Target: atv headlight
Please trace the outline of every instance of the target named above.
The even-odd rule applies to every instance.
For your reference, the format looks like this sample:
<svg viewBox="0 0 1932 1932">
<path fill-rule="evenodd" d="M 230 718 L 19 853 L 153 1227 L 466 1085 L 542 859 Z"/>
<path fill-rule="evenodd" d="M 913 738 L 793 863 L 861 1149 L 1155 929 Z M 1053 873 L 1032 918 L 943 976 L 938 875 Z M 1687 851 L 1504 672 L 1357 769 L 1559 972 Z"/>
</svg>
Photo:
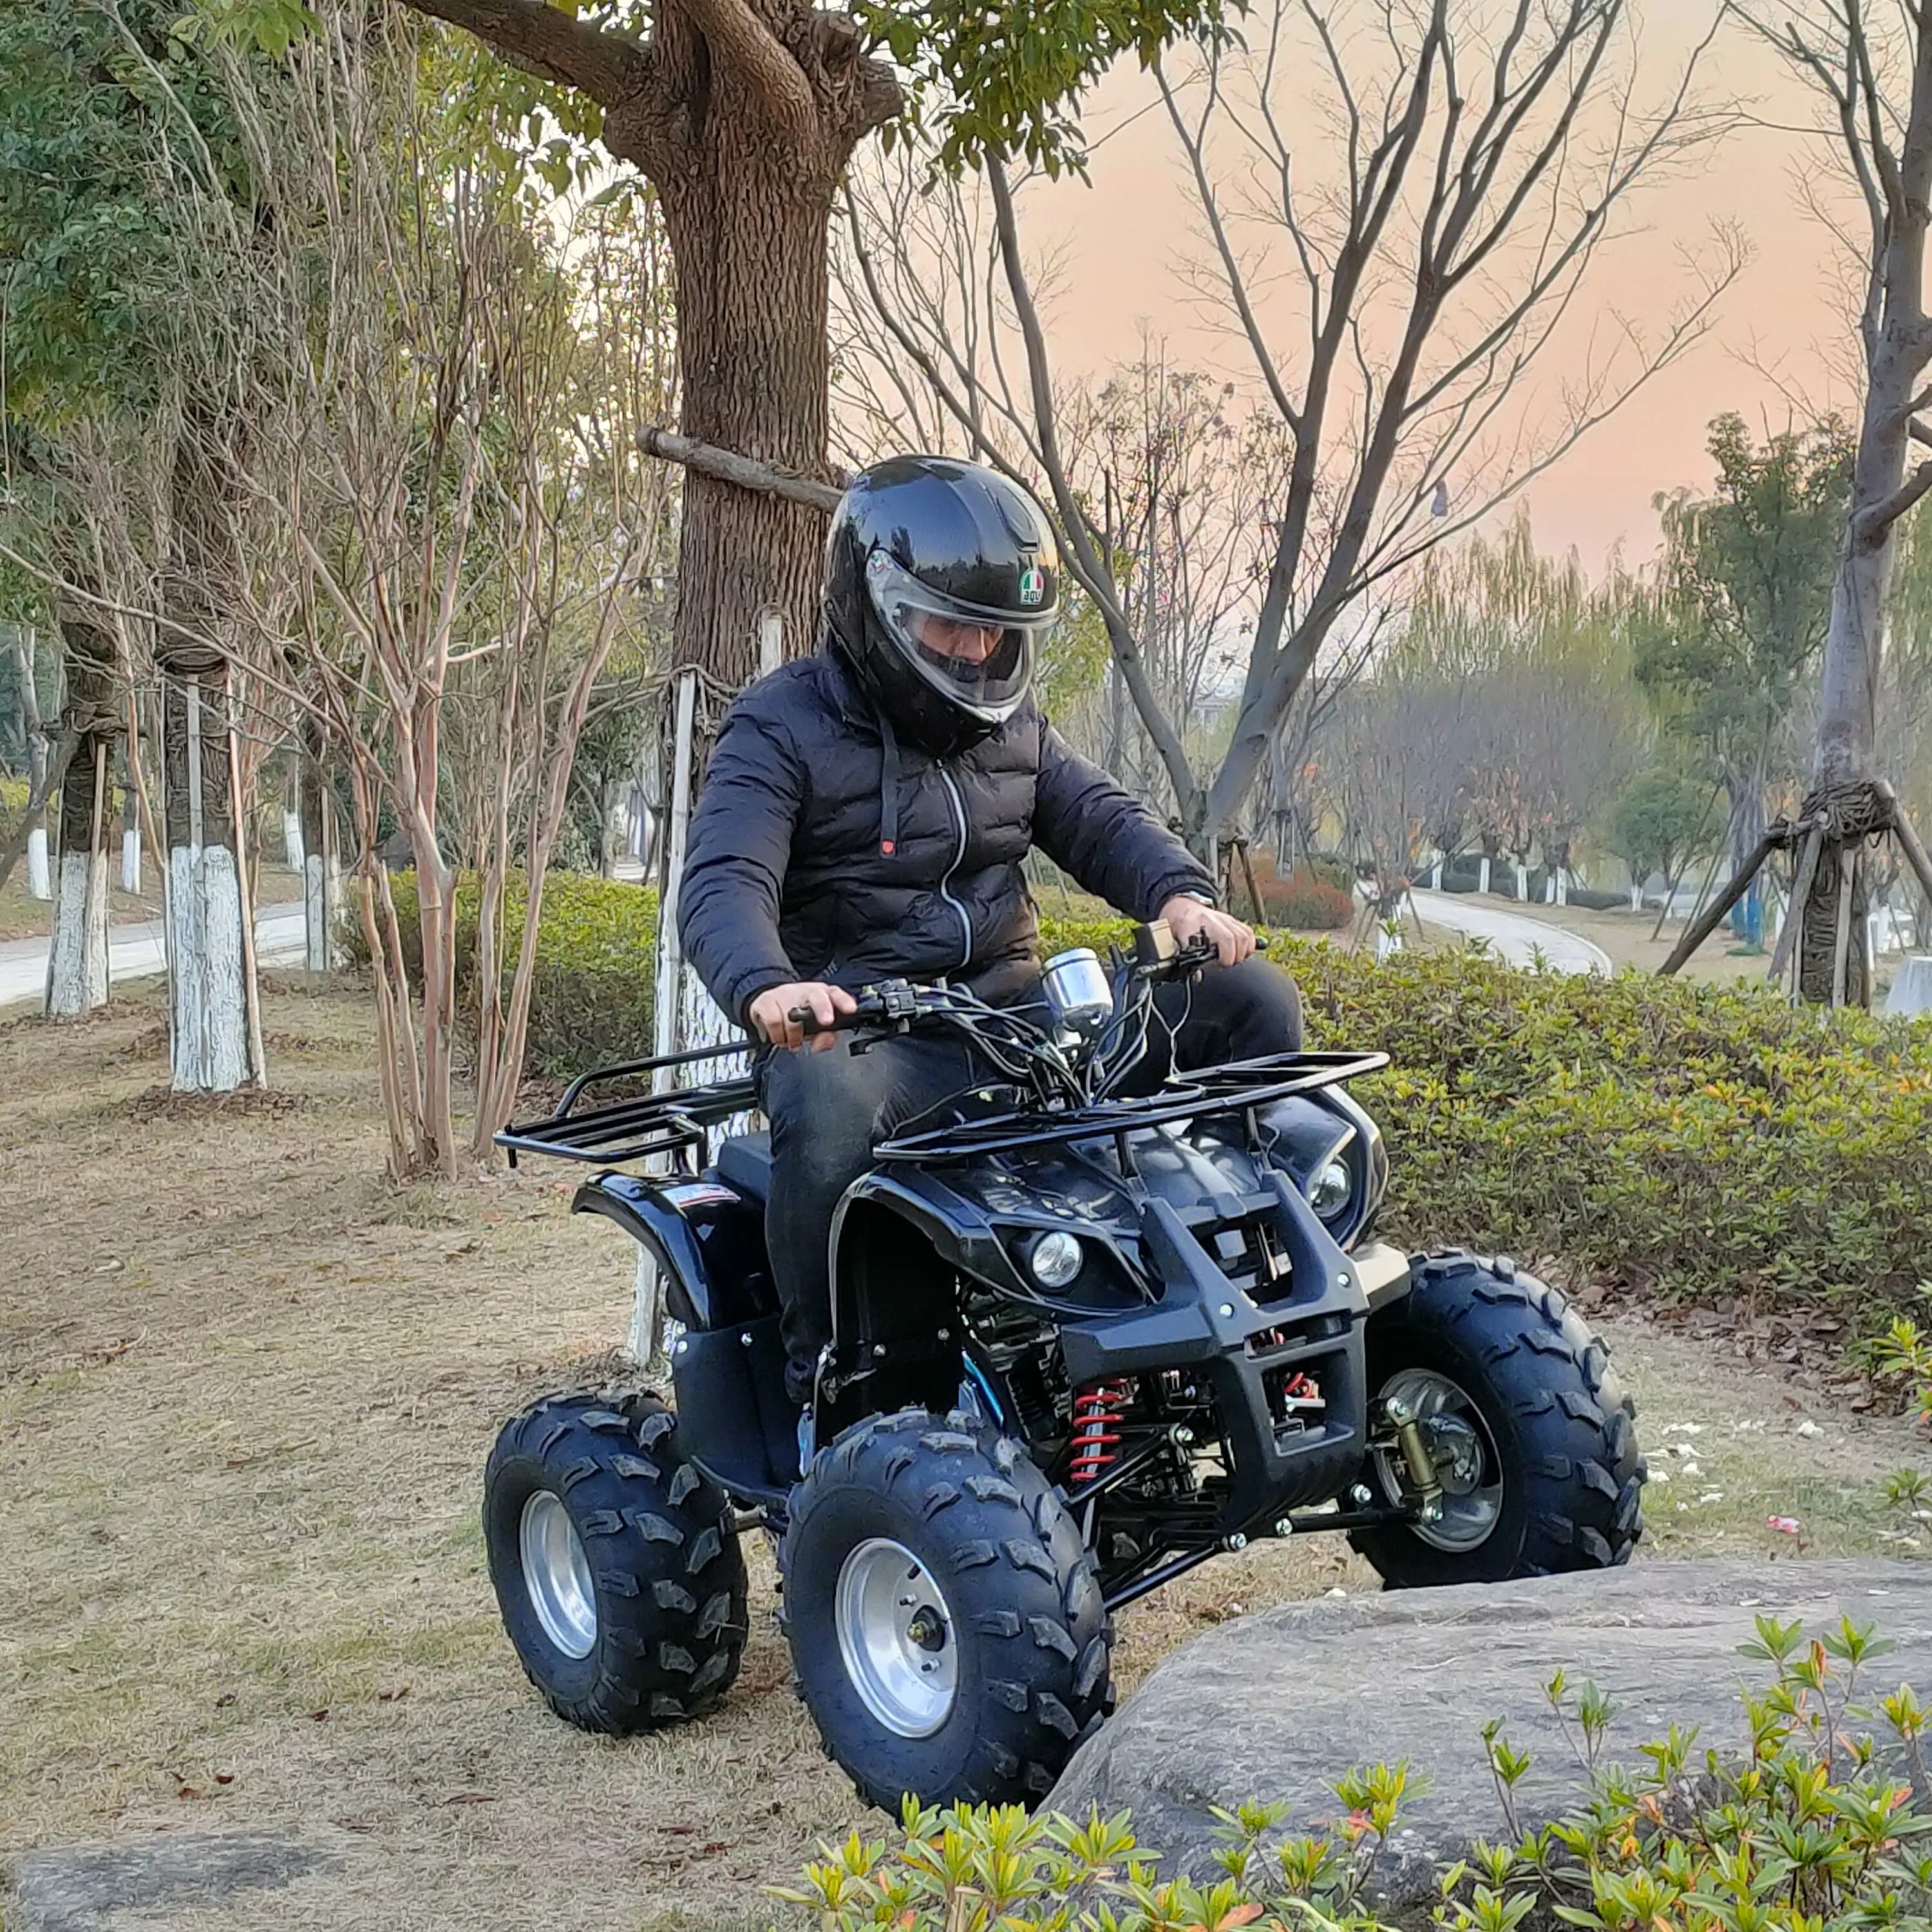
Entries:
<svg viewBox="0 0 1932 1932">
<path fill-rule="evenodd" d="M 1349 1168 L 1341 1159 L 1331 1159 L 1316 1173 L 1307 1187 L 1307 1198 L 1317 1214 L 1325 1220 L 1333 1218 L 1348 1206 L 1353 1190 L 1353 1179 Z"/>
<path fill-rule="evenodd" d="M 1085 1256 L 1079 1239 L 1069 1232 L 1054 1231 L 1043 1234 L 1034 1242 L 1028 1256 L 1028 1266 L 1036 1282 L 1042 1288 L 1055 1291 L 1069 1286 L 1081 1271 Z"/>
</svg>

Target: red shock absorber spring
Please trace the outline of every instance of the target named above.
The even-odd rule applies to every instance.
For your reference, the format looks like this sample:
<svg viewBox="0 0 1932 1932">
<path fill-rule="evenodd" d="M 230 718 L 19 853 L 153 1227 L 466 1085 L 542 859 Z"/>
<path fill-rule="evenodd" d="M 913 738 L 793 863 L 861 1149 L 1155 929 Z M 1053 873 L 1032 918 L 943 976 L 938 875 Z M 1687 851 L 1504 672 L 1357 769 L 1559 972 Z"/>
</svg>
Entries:
<svg viewBox="0 0 1932 1932">
<path fill-rule="evenodd" d="M 1121 1436 L 1117 1425 L 1121 1412 L 1130 1405 L 1133 1394 L 1132 1382 L 1122 1378 L 1095 1384 L 1077 1394 L 1073 1402 L 1070 1479 L 1073 1487 L 1080 1488 L 1099 1477 L 1116 1461 Z"/>
</svg>

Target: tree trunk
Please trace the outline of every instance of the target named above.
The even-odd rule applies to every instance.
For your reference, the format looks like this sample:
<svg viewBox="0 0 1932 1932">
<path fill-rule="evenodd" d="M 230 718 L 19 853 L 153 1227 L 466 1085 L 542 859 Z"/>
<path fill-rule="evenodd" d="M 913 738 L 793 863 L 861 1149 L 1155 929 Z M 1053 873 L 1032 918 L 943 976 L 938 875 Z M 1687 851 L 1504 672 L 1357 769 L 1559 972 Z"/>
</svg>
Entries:
<svg viewBox="0 0 1932 1932">
<path fill-rule="evenodd" d="M 304 885 L 306 967 L 312 973 L 330 970 L 340 963 L 340 930 L 344 899 L 338 819 L 320 727 L 310 720 L 304 722 L 297 776 L 297 813 Z"/>
<path fill-rule="evenodd" d="M 1860 859 L 1864 830 L 1874 818 L 1888 824 L 1890 812 L 1878 808 L 1874 764 L 1876 700 L 1898 521 L 1932 484 L 1932 465 L 1922 465 L 1908 487 L 1905 478 L 1921 380 L 1932 355 L 1932 324 L 1923 308 L 1926 240 L 1932 202 L 1932 19 L 1911 23 L 1912 85 L 1903 138 L 1879 167 L 1856 153 L 1874 209 L 1875 250 L 1861 329 L 1866 384 L 1845 536 L 1835 578 L 1821 681 L 1820 718 L 1808 813 L 1829 806 L 1831 819 L 1800 929 L 1798 993 L 1808 1004 L 1830 1004 L 1842 994 L 1868 1005 L 1870 986 L 1862 934 L 1866 896 Z M 1869 51 L 1866 26 L 1855 10 L 1844 22 L 1854 45 Z M 1855 152 L 1862 138 L 1882 148 L 1876 110 L 1868 133 L 1847 132 Z M 1858 928 L 1856 944 L 1845 944 L 1846 922 Z"/>
<path fill-rule="evenodd" d="M 260 1075 L 251 1052 L 250 950 L 244 944 L 243 886 L 232 798 L 226 670 L 219 662 L 172 667 L 164 671 L 162 694 L 163 834 L 167 845 L 166 918 L 170 976 L 172 1084 L 176 1091 L 231 1091 Z"/>
<path fill-rule="evenodd" d="M 35 634 L 31 628 L 21 624 L 13 628 L 13 646 L 16 659 L 18 696 L 28 767 L 29 805 L 35 800 L 44 800 L 51 748 L 39 704 L 35 676 L 37 651 Z M 28 888 L 31 896 L 45 902 L 52 896 L 47 834 L 43 812 L 30 828 L 28 840 Z"/>
<path fill-rule="evenodd" d="M 115 743 L 121 728 L 115 692 L 115 646 L 111 636 L 84 616 L 63 610 L 59 620 L 65 654 L 68 724 L 76 742 L 60 788 L 58 816 L 58 855 L 46 1007 L 50 1017 L 72 1017 L 105 1004 L 110 993 L 108 944 L 112 830 L 110 780 Z"/>
<path fill-rule="evenodd" d="M 752 116 L 728 112 L 722 102 L 704 118 L 703 135 L 658 188 L 676 266 L 682 434 L 808 477 L 824 475 L 828 431 L 827 231 L 837 172 L 806 163 Z M 777 612 L 787 656 L 810 651 L 818 643 L 819 578 L 827 522 L 824 513 L 790 500 L 746 490 L 688 470 L 683 476 L 674 662 L 693 664 L 731 692 L 759 674 L 760 617 Z"/>
</svg>

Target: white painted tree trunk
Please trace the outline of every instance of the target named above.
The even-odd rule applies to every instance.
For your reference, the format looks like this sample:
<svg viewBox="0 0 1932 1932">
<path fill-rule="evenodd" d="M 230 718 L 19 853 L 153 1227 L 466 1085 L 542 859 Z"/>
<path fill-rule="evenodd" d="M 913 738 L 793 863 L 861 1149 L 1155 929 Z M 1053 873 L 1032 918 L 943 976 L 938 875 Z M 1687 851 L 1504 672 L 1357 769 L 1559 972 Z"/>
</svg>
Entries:
<svg viewBox="0 0 1932 1932">
<path fill-rule="evenodd" d="M 130 895 L 138 895 L 141 890 L 142 874 L 142 844 L 138 827 L 124 827 L 122 836 L 121 876 L 122 891 Z"/>
<path fill-rule="evenodd" d="M 252 936 L 246 931 L 247 895 L 238 856 L 242 829 L 235 796 L 233 748 L 226 714 L 227 673 L 219 664 L 170 674 L 164 686 L 164 834 L 168 842 L 166 921 L 170 958 L 172 1083 L 176 1092 L 225 1092 L 265 1077 L 254 982 Z"/>
<path fill-rule="evenodd" d="M 1430 889 L 1438 892 L 1442 890 L 1444 866 L 1444 857 L 1438 853 L 1432 866 L 1430 879 Z"/>
<path fill-rule="evenodd" d="M 283 825 L 286 868 L 290 872 L 300 874 L 305 872 L 304 854 L 301 818 L 297 811 L 285 808 L 283 813 Z"/>
<path fill-rule="evenodd" d="M 1568 903 L 1569 875 L 1567 868 L 1560 867 L 1556 871 L 1552 882 L 1555 904 L 1559 907 L 1566 907 Z"/>
<path fill-rule="evenodd" d="M 1514 864 L 1516 881 L 1516 896 L 1519 902 L 1526 902 L 1528 898 L 1527 868 L 1519 861 Z"/>
<path fill-rule="evenodd" d="M 1479 879 L 1478 889 L 1480 894 L 1486 895 L 1491 892 L 1492 861 L 1489 856 L 1484 856 L 1479 860 Z"/>
<path fill-rule="evenodd" d="M 167 918 L 173 982 L 172 1085 L 176 1091 L 230 1091 L 244 1084 L 251 1074 L 242 933 L 242 898 L 235 854 L 227 846 L 217 844 L 200 850 L 178 845 L 170 851 Z"/>
<path fill-rule="evenodd" d="M 31 896 L 41 902 L 50 901 L 53 896 L 48 835 L 44 825 L 35 825 L 29 832 L 27 848 L 28 889 Z"/>
<path fill-rule="evenodd" d="M 291 846 L 292 862 L 300 868 L 304 881 L 305 965 L 311 973 L 332 970 L 344 964 L 341 915 L 345 901 L 335 801 L 326 761 L 326 743 L 318 728 L 311 724 L 305 728 L 297 777 L 297 805 Z"/>
<path fill-rule="evenodd" d="M 660 830 L 668 842 L 666 873 L 658 922 L 653 1051 L 659 1057 L 712 1045 L 735 1044 L 742 1036 L 739 1030 L 716 1005 L 684 958 L 678 929 L 678 903 L 692 805 L 698 677 L 689 670 L 680 676 L 675 699 L 668 809 Z M 647 1250 L 639 1250 L 627 1352 L 640 1369 L 654 1372 L 665 1366 L 665 1326 L 662 1280 Z M 738 1065 L 722 1061 L 657 1070 L 653 1090 L 668 1093 L 682 1084 L 737 1072 Z M 724 1132 L 741 1131 L 748 1123 L 740 1118 L 726 1124 Z"/>
<path fill-rule="evenodd" d="M 108 947 L 109 866 L 105 850 L 64 851 L 60 858 L 50 960 L 46 1011 L 52 1018 L 73 1017 L 106 1004 L 110 992 Z"/>
<path fill-rule="evenodd" d="M 1642 885 L 1641 880 L 1634 880 L 1630 886 L 1630 909 L 1634 913 L 1640 913 L 1642 909 Z"/>
<path fill-rule="evenodd" d="M 304 861 L 305 966 L 311 973 L 331 970 L 342 963 L 339 916 L 343 902 L 343 879 L 339 865 L 332 862 L 333 854 L 309 853 Z"/>
</svg>

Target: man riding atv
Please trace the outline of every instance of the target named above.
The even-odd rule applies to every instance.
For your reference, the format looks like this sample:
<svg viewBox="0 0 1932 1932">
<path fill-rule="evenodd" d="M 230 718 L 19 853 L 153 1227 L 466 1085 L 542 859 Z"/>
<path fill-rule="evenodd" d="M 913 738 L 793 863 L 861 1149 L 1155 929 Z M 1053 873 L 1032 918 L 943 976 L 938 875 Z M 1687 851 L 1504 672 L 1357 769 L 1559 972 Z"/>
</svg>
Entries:
<svg viewBox="0 0 1932 1932">
<path fill-rule="evenodd" d="M 834 523 L 823 650 L 758 684 L 728 716 L 693 830 L 683 881 L 682 936 L 714 994 L 755 1040 L 586 1071 L 545 1119 L 506 1130 L 506 1148 L 595 1167 L 573 1199 L 633 1237 L 666 1288 L 671 1393 L 614 1386 L 542 1398 L 504 1424 L 484 1475 L 484 1540 L 507 1630 L 541 1694 L 573 1724 L 622 1732 L 700 1718 L 729 1691 L 751 1624 L 743 1533 L 776 1535 L 779 1610 L 800 1693 L 826 1748 L 872 1803 L 1037 1802 L 1111 1711 L 1114 1614 L 1252 1538 L 1344 1534 L 1391 1586 L 1474 1582 L 1622 1563 L 1640 1534 L 1642 1470 L 1628 1400 L 1600 1344 L 1559 1294 L 1501 1258 L 1400 1250 L 1372 1235 L 1390 1164 L 1376 1122 L 1348 1089 L 1389 1064 L 1378 1052 L 1302 1051 L 1295 987 L 1212 902 L 1212 879 L 1144 810 L 1056 736 L 1029 697 L 1035 638 L 1058 608 L 1051 533 L 1026 494 L 973 466 L 922 457 L 886 462 L 858 478 Z M 1021 865 L 1033 845 L 1140 922 L 1125 948 L 1066 950 L 1040 966 Z M 772 1132 L 737 1130 L 760 1103 Z"/>
<path fill-rule="evenodd" d="M 1036 641 L 1060 616 L 1058 556 L 1047 519 L 1028 494 L 993 470 L 950 458 L 896 457 L 854 476 L 828 541 L 820 649 L 753 685 L 727 712 L 691 828 L 679 914 L 684 950 L 724 1011 L 767 1042 L 756 1076 L 772 1134 L 772 1184 L 766 1214 L 770 1256 L 784 1310 L 788 1390 L 805 1406 L 830 1330 L 829 1236 L 840 1196 L 872 1164 L 874 1143 L 983 1078 L 959 1039 L 920 1033 L 876 1042 L 863 1055 L 802 1050 L 835 1046 L 834 1020 L 854 1012 L 854 989 L 886 979 L 952 982 L 1000 1006 L 1038 1004 L 1037 922 L 1022 865 L 1034 848 L 1131 919 L 1165 920 L 1182 944 L 1205 935 L 1220 962 L 1199 978 L 1161 988 L 1158 1042 L 1120 1091 L 1150 1094 L 1172 1071 L 1292 1052 L 1301 1044 L 1300 1005 L 1292 979 L 1257 956 L 1252 931 L 1216 907 L 1213 877 L 1141 804 L 1059 737 L 1031 696 Z"/>
</svg>

